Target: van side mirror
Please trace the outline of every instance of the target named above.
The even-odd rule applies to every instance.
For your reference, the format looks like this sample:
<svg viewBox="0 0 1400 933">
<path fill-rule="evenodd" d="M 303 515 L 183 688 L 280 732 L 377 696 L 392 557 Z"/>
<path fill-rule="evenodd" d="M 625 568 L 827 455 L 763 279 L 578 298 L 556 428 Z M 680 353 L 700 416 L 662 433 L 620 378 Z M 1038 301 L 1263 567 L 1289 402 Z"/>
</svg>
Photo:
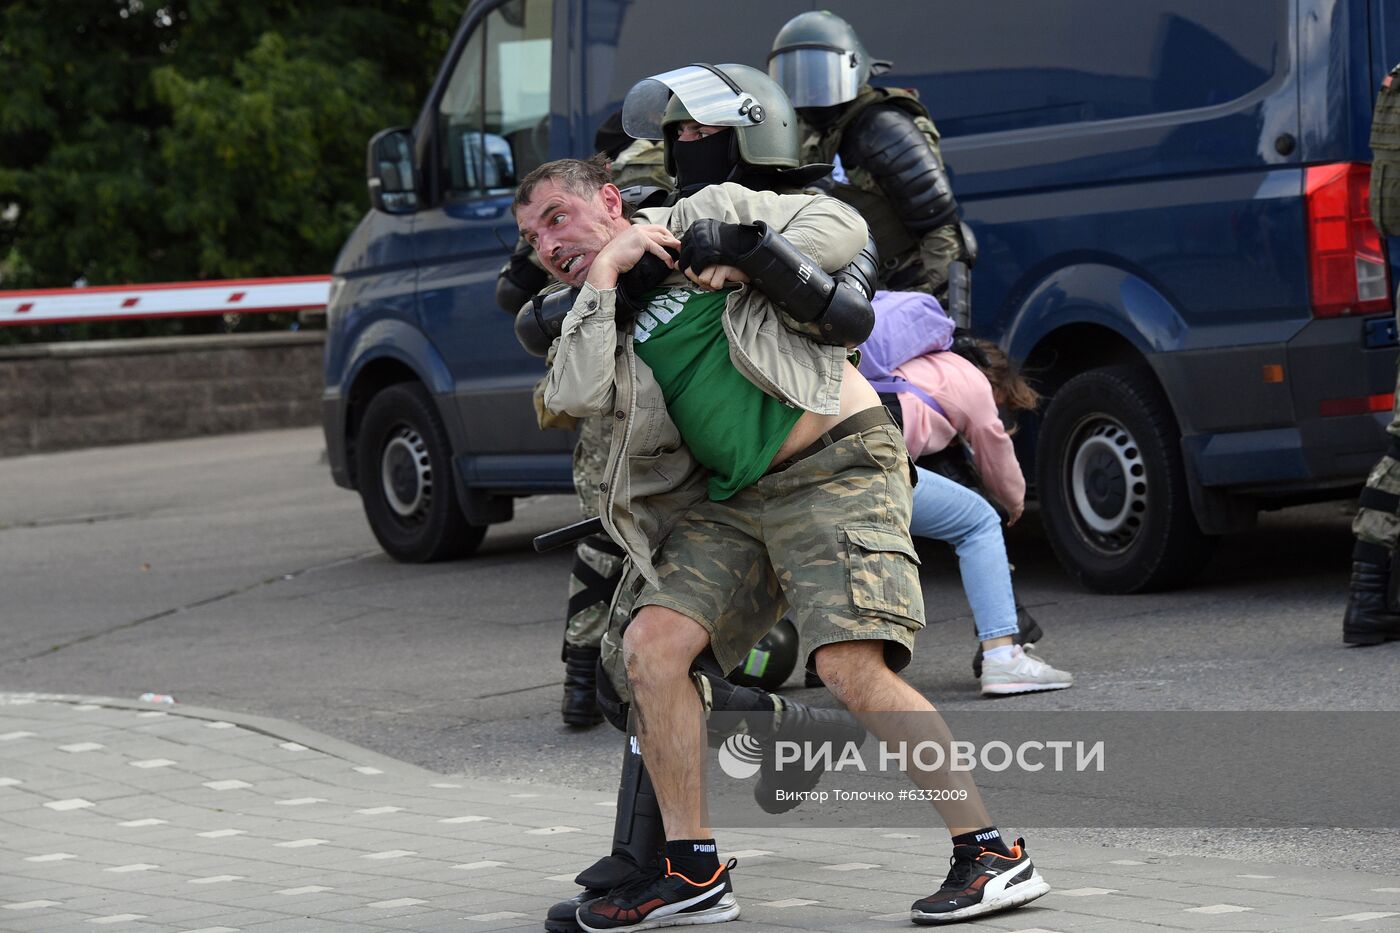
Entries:
<svg viewBox="0 0 1400 933">
<path fill-rule="evenodd" d="M 417 192 L 412 140 L 408 128 L 397 127 L 381 131 L 371 138 L 367 150 L 366 177 L 372 209 L 391 214 L 405 214 L 415 212 L 419 205 L 419 196 Z"/>
</svg>

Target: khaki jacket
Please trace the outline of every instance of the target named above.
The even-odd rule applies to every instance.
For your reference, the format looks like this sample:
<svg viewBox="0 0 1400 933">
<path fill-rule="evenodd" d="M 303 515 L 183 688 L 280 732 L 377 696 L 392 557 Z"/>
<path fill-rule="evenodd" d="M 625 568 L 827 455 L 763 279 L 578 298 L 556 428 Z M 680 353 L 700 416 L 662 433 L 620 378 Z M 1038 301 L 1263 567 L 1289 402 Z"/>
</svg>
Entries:
<svg viewBox="0 0 1400 933">
<path fill-rule="evenodd" d="M 706 496 L 706 474 L 684 445 L 650 369 L 635 355 L 631 328 L 621 333 L 615 325 L 616 292 L 585 285 L 563 323 L 542 400 L 550 411 L 578 416 L 607 412 L 614 418 L 607 464 L 599 490 L 599 512 L 608 534 L 625 549 L 648 581 L 659 583 L 650 558 L 685 509 Z M 760 389 L 792 406 L 825 415 L 839 414 L 843 366 L 848 350 L 818 343 L 789 328 L 796 325 L 756 290 L 744 285 L 729 294 L 722 319 L 734 367 Z M 632 222 L 663 224 L 680 237 L 696 219 L 711 218 L 732 223 L 765 222 L 829 273 L 843 268 L 866 243 L 868 229 L 858 214 L 835 199 L 823 196 L 773 194 L 729 183 L 710 187 L 670 207 L 640 210 Z M 677 271 L 664 284 L 688 284 Z"/>
</svg>

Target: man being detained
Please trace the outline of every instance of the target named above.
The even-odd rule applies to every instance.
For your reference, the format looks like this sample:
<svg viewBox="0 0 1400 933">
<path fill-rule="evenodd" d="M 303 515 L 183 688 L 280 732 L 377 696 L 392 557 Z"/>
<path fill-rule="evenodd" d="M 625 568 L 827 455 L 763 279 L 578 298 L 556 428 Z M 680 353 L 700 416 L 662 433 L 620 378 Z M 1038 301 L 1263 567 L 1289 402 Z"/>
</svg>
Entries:
<svg viewBox="0 0 1400 933">
<path fill-rule="evenodd" d="M 550 273 L 580 290 L 564 318 L 543 400 L 551 411 L 580 416 L 610 411 L 615 419 L 605 475 L 598 488 L 601 520 L 646 581 L 622 642 L 639 736 L 664 821 L 667 855 L 657 876 L 580 906 L 577 920 L 584 930 L 628 930 L 732 920 L 740 911 L 705 820 L 702 781 L 703 708 L 688 673 L 695 658 L 709 646 L 722 669 L 732 670 L 790 603 L 806 656 L 833 694 L 886 743 L 952 740 L 932 705 L 896 673 L 909 662 L 914 633 L 923 625 L 922 596 L 909 532 L 911 489 L 905 444 L 874 391 L 847 359 L 848 349 L 867 337 L 873 318 L 863 293 L 829 278 L 866 244 L 866 226 L 856 213 L 830 197 L 756 192 L 731 183 L 712 186 L 670 207 L 643 210 L 628 219 L 618 189 L 577 161 L 563 160 L 542 166 L 523 181 L 515 199 L 516 220 Z M 951 922 L 1023 904 L 1049 890 L 1019 844 L 1007 846 L 994 826 L 968 773 L 940 771 L 910 775 L 922 787 L 966 792 L 935 804 L 954 841 L 954 870 L 939 891 L 913 905 L 915 922 Z M 661 283 L 636 281 L 647 264 L 661 270 Z"/>
</svg>

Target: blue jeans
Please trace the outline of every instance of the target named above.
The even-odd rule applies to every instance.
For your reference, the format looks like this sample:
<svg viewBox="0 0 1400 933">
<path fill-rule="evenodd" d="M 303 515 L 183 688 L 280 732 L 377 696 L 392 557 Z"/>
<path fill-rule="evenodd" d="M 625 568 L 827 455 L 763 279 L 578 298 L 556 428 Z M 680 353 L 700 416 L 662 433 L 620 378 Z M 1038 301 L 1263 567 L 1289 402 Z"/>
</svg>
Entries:
<svg viewBox="0 0 1400 933">
<path fill-rule="evenodd" d="M 1007 556 L 999 517 L 994 508 L 979 494 L 943 476 L 918 466 L 918 482 L 913 491 L 913 515 L 910 528 L 911 535 L 945 541 L 953 546 L 957 554 L 964 591 L 973 615 L 979 641 L 1016 634 L 1018 625 Z"/>
</svg>

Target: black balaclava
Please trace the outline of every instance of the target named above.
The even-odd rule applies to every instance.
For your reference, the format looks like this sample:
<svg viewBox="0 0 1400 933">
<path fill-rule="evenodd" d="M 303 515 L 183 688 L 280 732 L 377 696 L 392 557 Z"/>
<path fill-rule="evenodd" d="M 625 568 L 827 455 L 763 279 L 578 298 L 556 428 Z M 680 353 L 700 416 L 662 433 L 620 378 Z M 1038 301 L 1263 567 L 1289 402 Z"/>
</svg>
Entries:
<svg viewBox="0 0 1400 933">
<path fill-rule="evenodd" d="M 809 107 L 797 109 L 798 114 L 810 124 L 818 129 L 822 129 L 834 123 L 840 118 L 847 108 L 847 103 L 821 107 Z"/>
<path fill-rule="evenodd" d="M 740 166 L 737 149 L 737 138 L 732 128 L 727 128 L 700 139 L 681 143 L 673 137 L 670 143 L 676 170 L 677 187 L 681 197 L 687 197 L 707 186 L 733 180 L 738 178 Z"/>
</svg>

